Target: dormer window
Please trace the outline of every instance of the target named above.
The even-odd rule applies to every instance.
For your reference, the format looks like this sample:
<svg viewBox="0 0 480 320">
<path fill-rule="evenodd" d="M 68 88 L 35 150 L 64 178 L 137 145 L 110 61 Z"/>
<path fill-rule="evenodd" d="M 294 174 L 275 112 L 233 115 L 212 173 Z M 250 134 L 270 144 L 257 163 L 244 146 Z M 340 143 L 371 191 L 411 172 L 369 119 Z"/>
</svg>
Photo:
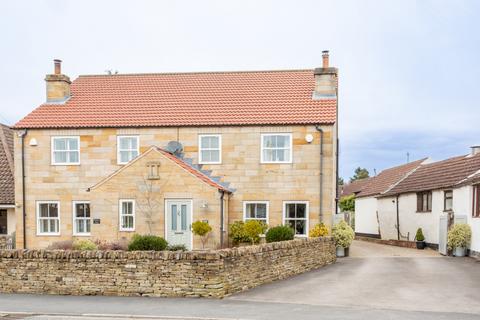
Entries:
<svg viewBox="0 0 480 320">
<path fill-rule="evenodd" d="M 121 165 L 129 162 L 135 158 L 139 155 L 139 136 L 117 136 L 117 163 Z"/>
</svg>

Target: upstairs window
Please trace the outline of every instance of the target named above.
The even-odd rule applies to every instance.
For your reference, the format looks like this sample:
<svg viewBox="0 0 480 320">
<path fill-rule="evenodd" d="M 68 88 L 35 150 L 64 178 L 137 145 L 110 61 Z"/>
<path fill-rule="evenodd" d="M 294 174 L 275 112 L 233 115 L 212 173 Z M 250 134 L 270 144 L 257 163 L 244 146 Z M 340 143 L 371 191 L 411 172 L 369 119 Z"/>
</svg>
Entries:
<svg viewBox="0 0 480 320">
<path fill-rule="evenodd" d="M 199 135 L 199 164 L 221 164 L 221 135 Z"/>
<path fill-rule="evenodd" d="M 37 235 L 60 235 L 60 228 L 59 202 L 53 201 L 42 201 L 37 203 Z"/>
<path fill-rule="evenodd" d="M 255 220 L 268 224 L 268 201 L 245 201 L 244 204 L 244 221 Z"/>
<path fill-rule="evenodd" d="M 139 136 L 117 136 L 117 164 L 125 164 L 129 162 L 135 158 L 139 155 Z"/>
<path fill-rule="evenodd" d="M 133 200 L 120 200 L 119 205 L 120 227 L 120 231 L 134 231 L 135 229 L 135 201 Z"/>
<path fill-rule="evenodd" d="M 80 164 L 80 140 L 79 136 L 72 136 L 68 137 L 52 137 L 51 143 L 52 153 L 52 165 L 76 165 Z"/>
<path fill-rule="evenodd" d="M 480 218 L 480 185 L 475 185 L 477 186 L 473 186 L 473 217 L 478 218 Z"/>
<path fill-rule="evenodd" d="M 453 191 L 451 190 L 446 190 L 448 191 L 444 191 L 444 211 L 452 211 L 453 209 Z"/>
<path fill-rule="evenodd" d="M 432 208 L 432 193 L 431 191 L 427 191 L 425 192 L 421 192 L 417 193 L 417 212 L 431 212 Z"/>
<path fill-rule="evenodd" d="M 292 163 L 292 138 L 291 134 L 261 134 L 261 163 Z"/>
</svg>

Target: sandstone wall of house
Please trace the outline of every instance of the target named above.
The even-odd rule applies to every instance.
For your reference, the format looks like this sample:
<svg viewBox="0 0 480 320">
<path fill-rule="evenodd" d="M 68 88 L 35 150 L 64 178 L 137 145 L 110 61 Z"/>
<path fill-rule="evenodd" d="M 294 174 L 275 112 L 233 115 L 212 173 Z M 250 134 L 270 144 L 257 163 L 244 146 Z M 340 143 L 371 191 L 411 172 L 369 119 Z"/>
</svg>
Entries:
<svg viewBox="0 0 480 320">
<path fill-rule="evenodd" d="M 331 238 L 318 238 L 314 239 L 303 239 L 245 247 L 202 252 L 135 252 L 113 251 L 57 251 L 35 250 L 0 250 L 0 292 L 61 294 L 74 295 L 157 296 L 182 297 L 211 297 L 220 298 L 233 293 L 320 267 L 335 262 L 335 248 Z"/>
<path fill-rule="evenodd" d="M 227 223 L 243 219 L 243 201 L 260 200 L 269 201 L 269 224 L 273 226 L 283 224 L 283 202 L 292 200 L 309 201 L 309 228 L 319 221 L 320 135 L 314 126 L 274 126 L 210 127 L 103 129 L 71 129 L 59 130 L 43 129 L 29 130 L 26 136 L 25 151 L 26 177 L 27 248 L 43 248 L 51 242 L 74 238 L 72 230 L 72 201 L 91 201 L 91 194 L 86 190 L 121 167 L 117 163 L 117 135 L 139 135 L 141 153 L 153 145 L 164 147 L 169 141 L 176 140 L 183 144 L 186 157 L 191 158 L 198 164 L 198 134 L 218 133 L 222 135 L 222 164 L 203 165 L 205 170 L 212 170 L 213 176 L 222 176 L 224 181 L 228 181 L 236 191 L 229 200 Z M 324 133 L 323 191 L 322 208 L 325 223 L 331 224 L 335 205 L 335 143 L 336 139 L 334 126 L 322 126 Z M 289 164 L 260 164 L 261 133 L 292 133 L 293 141 L 293 162 Z M 81 165 L 65 166 L 51 166 L 51 136 L 80 135 Z M 44 236 L 40 237 L 36 235 L 36 201 L 60 201 L 60 215 L 61 221 L 60 236 Z M 15 150 L 16 202 L 22 203 L 21 155 L 20 140 L 15 134 Z M 17 248 L 23 247 L 22 222 L 22 208 L 16 208 L 17 226 Z M 91 204 L 92 215 L 104 215 Z M 306 134 L 312 134 L 314 139 L 310 144 L 305 141 Z M 30 146 L 29 142 L 33 137 L 37 140 L 37 146 Z M 112 235 L 118 234 L 116 226 L 112 224 Z M 114 214 L 118 214 L 118 208 L 112 208 Z M 132 181 L 139 178 L 132 176 Z"/>
</svg>

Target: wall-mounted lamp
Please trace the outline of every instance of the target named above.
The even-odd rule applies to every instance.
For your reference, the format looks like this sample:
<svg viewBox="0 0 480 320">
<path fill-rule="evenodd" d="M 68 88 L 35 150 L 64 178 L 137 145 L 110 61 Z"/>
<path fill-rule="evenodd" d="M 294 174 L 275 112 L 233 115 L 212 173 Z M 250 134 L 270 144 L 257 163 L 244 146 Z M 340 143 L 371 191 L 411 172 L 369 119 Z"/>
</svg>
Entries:
<svg viewBox="0 0 480 320">
<path fill-rule="evenodd" d="M 208 202 L 206 201 L 204 201 L 201 205 L 200 207 L 203 209 L 207 209 L 208 207 Z"/>
<path fill-rule="evenodd" d="M 29 145 L 32 146 L 37 146 L 38 144 L 37 140 L 35 138 L 31 138 L 29 142 Z"/>
<path fill-rule="evenodd" d="M 307 143 L 311 143 L 313 140 L 314 139 L 312 134 L 308 134 L 305 136 L 305 140 Z"/>
</svg>

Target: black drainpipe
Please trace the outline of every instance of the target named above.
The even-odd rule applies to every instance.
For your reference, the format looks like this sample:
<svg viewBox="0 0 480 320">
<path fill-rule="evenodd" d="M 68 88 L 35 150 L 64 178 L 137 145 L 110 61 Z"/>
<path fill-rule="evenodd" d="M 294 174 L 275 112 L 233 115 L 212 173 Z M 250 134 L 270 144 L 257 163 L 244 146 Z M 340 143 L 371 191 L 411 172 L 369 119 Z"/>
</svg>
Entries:
<svg viewBox="0 0 480 320">
<path fill-rule="evenodd" d="M 400 233 L 399 216 L 399 195 L 397 195 L 396 198 L 396 210 L 397 226 L 397 239 L 400 240 Z"/>
<path fill-rule="evenodd" d="M 316 130 L 320 133 L 320 179 L 319 184 L 320 182 L 319 199 L 319 222 L 323 222 L 322 201 L 323 203 L 323 136 L 324 132 L 323 129 L 321 129 L 319 125 L 315 125 Z"/>
<path fill-rule="evenodd" d="M 220 244 L 221 248 L 223 248 L 224 242 L 224 199 L 225 191 L 221 190 L 220 190 Z"/>
<path fill-rule="evenodd" d="M 25 175 L 25 138 L 27 134 L 27 130 L 22 131 L 24 132 L 20 132 L 21 142 L 21 152 L 22 174 L 22 202 L 23 220 L 22 218 L 23 226 L 23 248 L 26 249 L 26 216 L 26 196 Z"/>
</svg>

